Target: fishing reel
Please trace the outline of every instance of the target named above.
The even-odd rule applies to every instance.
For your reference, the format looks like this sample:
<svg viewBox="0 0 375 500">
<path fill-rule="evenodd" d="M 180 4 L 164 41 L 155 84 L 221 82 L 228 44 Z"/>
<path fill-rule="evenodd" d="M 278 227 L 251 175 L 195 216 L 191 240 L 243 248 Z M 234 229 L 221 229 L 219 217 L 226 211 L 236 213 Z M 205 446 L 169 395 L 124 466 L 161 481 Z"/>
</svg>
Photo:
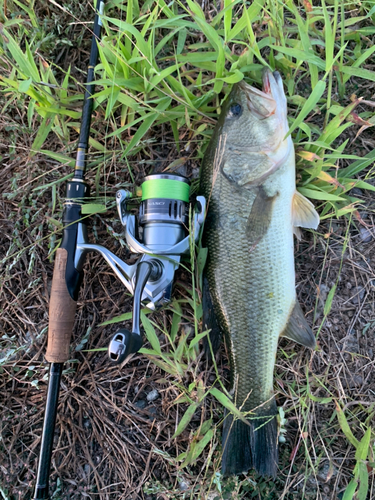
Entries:
<svg viewBox="0 0 375 500">
<path fill-rule="evenodd" d="M 198 240 L 200 230 L 205 219 L 206 201 L 204 197 L 198 196 L 189 235 L 189 204 L 190 184 L 187 178 L 174 174 L 154 174 L 146 177 L 142 185 L 142 197 L 138 215 L 131 213 L 129 203 L 132 196 L 131 191 L 119 190 L 116 195 L 116 202 L 120 220 L 124 228 L 126 241 L 131 252 L 141 255 L 135 265 L 128 265 L 103 246 L 88 243 L 86 224 L 79 224 L 75 257 L 75 266 L 77 270 L 82 267 L 84 256 L 89 250 L 100 253 L 133 297 L 132 331 L 122 328 L 111 339 L 108 351 L 109 359 L 115 363 L 121 363 L 129 354 L 137 352 L 143 345 L 140 329 L 140 312 L 142 303 L 153 311 L 170 302 L 175 271 L 179 266 L 182 255 L 189 254 L 191 238 Z"/>
</svg>

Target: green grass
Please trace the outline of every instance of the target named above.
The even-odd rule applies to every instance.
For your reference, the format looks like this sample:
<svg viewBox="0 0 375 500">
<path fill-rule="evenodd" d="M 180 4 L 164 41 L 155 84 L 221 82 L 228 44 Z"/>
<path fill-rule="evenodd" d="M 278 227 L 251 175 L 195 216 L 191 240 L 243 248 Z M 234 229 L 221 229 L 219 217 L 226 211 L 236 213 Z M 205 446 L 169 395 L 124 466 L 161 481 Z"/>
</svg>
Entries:
<svg viewBox="0 0 375 500">
<path fill-rule="evenodd" d="M 261 70 L 266 66 L 279 71 L 285 83 L 289 109 L 290 130 L 296 149 L 298 190 L 317 204 L 322 220 L 344 216 L 350 225 L 363 201 L 350 192 L 355 187 L 372 191 L 374 150 L 364 155 L 352 145 L 353 138 L 375 123 L 373 107 L 361 104 L 362 96 L 368 101 L 375 88 L 375 71 L 371 70 L 375 49 L 371 41 L 375 33 L 375 5 L 370 1 L 341 2 L 337 0 L 301 4 L 292 1 L 258 0 L 251 3 L 238 0 L 213 3 L 209 12 L 192 0 L 167 2 L 114 0 L 107 2 L 103 19 L 104 34 L 100 46 L 100 62 L 96 69 L 97 87 L 94 115 L 106 123 L 105 132 L 97 130 L 97 121 L 92 123 L 90 173 L 96 188 L 95 201 L 113 206 L 113 197 L 103 197 L 112 186 L 103 185 L 106 168 L 112 163 L 120 164 L 134 185 L 133 162 L 142 157 L 147 165 L 154 132 L 164 126 L 173 135 L 177 153 L 182 156 L 173 166 L 189 161 L 200 164 L 223 99 L 233 84 L 244 79 L 258 86 L 261 81 Z M 19 202 L 21 217 L 4 261 L 9 273 L 24 252 L 28 253 L 28 272 L 32 273 L 38 245 L 48 243 L 50 256 L 56 247 L 61 201 L 57 195 L 58 187 L 70 176 L 83 96 L 83 87 L 69 69 L 65 70 L 48 57 L 57 38 L 51 34 L 51 27 L 40 23 L 33 0 L 10 0 L 6 12 L 2 1 L 1 72 L 2 113 L 10 113 L 17 108 L 26 113 L 26 130 L 18 131 L 33 136 L 27 157 L 57 162 L 63 168 L 38 174 L 30 183 L 31 190 Z M 191 248 L 192 268 L 187 268 L 192 283 L 184 298 L 176 298 L 169 308 L 171 319 L 169 329 L 142 314 L 142 321 L 150 347 L 141 351 L 166 374 L 167 379 L 180 393 L 176 403 L 185 409 L 172 439 L 186 430 L 197 409 L 215 398 L 224 406 L 236 412 L 223 386 L 217 376 L 211 386 L 204 386 L 199 374 L 199 341 L 207 334 L 198 330 L 202 310 L 198 296 L 205 250 Z M 365 500 L 369 491 L 368 466 L 373 467 L 370 412 L 364 418 L 343 410 L 333 394 L 323 398 L 313 394 L 319 382 L 313 381 L 313 390 L 307 382 L 299 388 L 287 383 L 295 405 L 286 412 L 299 411 L 303 437 L 315 403 L 328 407 L 336 430 L 355 450 L 355 464 L 343 500 Z M 177 457 L 167 457 L 176 467 L 187 468 L 210 448 L 205 474 L 212 473 L 207 483 L 222 498 L 228 498 L 234 490 L 238 498 L 254 498 L 267 492 L 268 498 L 277 498 L 278 486 L 255 479 L 225 483 L 217 471 L 220 445 L 216 414 L 212 410 L 208 418 L 192 433 L 189 447 Z M 35 242 L 25 249 L 16 232 L 38 218 L 38 198 L 46 192 L 51 192 L 52 217 L 49 222 L 50 235 L 34 229 Z M 317 464 L 313 464 L 310 445 L 306 436 L 297 446 L 305 452 L 306 475 L 316 472 Z M 68 22 L 80 19 L 84 12 L 69 16 L 75 5 L 65 7 L 64 18 Z M 193 336 L 180 332 L 181 319 L 187 319 L 193 326 Z M 19 194 L 20 177 L 14 177 L 12 192 L 7 195 L 10 200 Z M 146 486 L 150 492 L 173 491 L 162 483 Z M 331 288 L 324 310 L 325 320 L 330 312 L 335 288 Z M 89 36 L 89 26 L 79 36 L 79 43 Z M 129 313 L 106 323 L 129 319 Z M 55 30 L 65 30 L 55 17 Z M 97 212 L 102 209 L 96 202 L 91 211 Z M 161 335 L 167 341 L 163 347 L 158 339 Z M 372 86 L 367 96 L 365 85 Z"/>
<path fill-rule="evenodd" d="M 358 201 L 347 193 L 355 185 L 374 190 L 373 186 L 355 177 L 369 164 L 359 161 L 355 169 L 336 169 L 338 159 L 360 159 L 353 155 L 344 155 L 349 139 L 343 139 L 346 130 L 354 125 L 354 111 L 360 102 L 356 97 L 349 105 L 342 105 L 334 99 L 333 85 L 337 85 L 341 99 L 345 95 L 350 76 L 355 76 L 362 81 L 375 81 L 375 72 L 364 68 L 374 51 L 372 46 L 364 50 L 362 37 L 371 35 L 371 28 L 352 28 L 373 18 L 375 10 L 367 8 L 365 3 L 358 4 L 358 16 L 345 19 L 341 2 L 299 10 L 293 2 L 279 2 L 259 0 L 246 9 L 240 1 L 224 2 L 224 9 L 208 22 L 199 5 L 189 0 L 186 6 L 175 1 L 169 8 L 163 0 L 157 4 L 146 2 L 141 8 L 137 2 L 130 2 L 131 7 L 118 9 L 119 2 L 108 2 L 104 19 L 105 32 L 100 47 L 101 61 L 97 68 L 98 90 L 95 100 L 108 122 L 105 145 L 92 138 L 91 147 L 101 153 L 114 155 L 120 161 L 142 149 L 150 128 L 170 123 L 179 148 L 179 131 L 187 126 L 192 138 L 203 137 L 203 143 L 197 154 L 201 158 L 212 129 L 211 125 L 220 105 L 222 91 L 227 92 L 231 84 L 246 78 L 259 83 L 261 68 L 266 65 L 281 72 L 288 92 L 291 128 L 298 151 L 298 167 L 301 174 L 300 188 L 302 193 L 322 203 L 322 216 L 344 215 L 353 211 Z M 58 83 L 54 75 L 56 67 L 44 60 L 35 61 L 33 54 L 37 44 L 33 37 L 31 47 L 27 41 L 28 33 L 22 23 L 6 21 L 3 32 L 3 56 L 12 68 L 8 75 L 2 77 L 2 87 L 10 96 L 9 101 L 23 97 L 28 99 L 28 121 L 30 128 L 36 114 L 39 127 L 31 148 L 31 156 L 40 151 L 47 136 L 51 131 L 67 142 L 71 130 L 79 127 L 80 111 L 72 109 L 83 97 L 70 89 L 74 83 L 68 71 Z M 308 98 L 295 92 L 301 83 L 311 89 Z M 58 160 L 71 163 L 70 156 L 44 151 Z M 324 119 L 322 123 L 312 124 L 310 118 L 317 111 Z M 366 122 L 374 115 L 370 110 L 358 116 Z M 130 140 L 124 139 L 124 132 L 136 128 Z M 17 41 L 22 38 L 26 49 L 21 49 Z M 107 146 L 115 139 L 116 150 Z M 199 34 L 203 36 L 202 41 L 193 43 Z M 284 18 L 289 20 L 288 28 L 284 27 Z"/>
</svg>

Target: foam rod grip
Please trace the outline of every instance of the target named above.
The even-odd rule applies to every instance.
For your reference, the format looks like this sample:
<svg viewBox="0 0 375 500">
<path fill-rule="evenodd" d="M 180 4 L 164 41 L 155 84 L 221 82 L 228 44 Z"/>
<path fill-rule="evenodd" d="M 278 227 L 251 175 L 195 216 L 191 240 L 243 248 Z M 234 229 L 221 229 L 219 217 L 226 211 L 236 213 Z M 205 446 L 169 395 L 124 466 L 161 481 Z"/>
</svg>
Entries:
<svg viewBox="0 0 375 500">
<path fill-rule="evenodd" d="M 49 325 L 46 358 L 48 362 L 55 363 L 65 363 L 69 358 L 69 350 L 71 337 L 74 325 L 76 308 L 77 303 L 72 299 L 66 285 L 65 275 L 68 253 L 65 249 L 59 248 L 56 252 L 55 266 L 53 276 L 49 310 Z"/>
</svg>

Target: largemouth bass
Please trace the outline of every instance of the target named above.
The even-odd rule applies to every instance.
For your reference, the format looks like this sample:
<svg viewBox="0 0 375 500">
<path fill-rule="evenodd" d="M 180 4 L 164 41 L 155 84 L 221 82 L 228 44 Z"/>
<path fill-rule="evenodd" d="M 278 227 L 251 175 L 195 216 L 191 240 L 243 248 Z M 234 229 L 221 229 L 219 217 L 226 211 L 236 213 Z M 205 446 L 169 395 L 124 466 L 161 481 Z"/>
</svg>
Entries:
<svg viewBox="0 0 375 500">
<path fill-rule="evenodd" d="M 296 300 L 293 233 L 298 234 L 301 227 L 317 229 L 319 218 L 312 203 L 296 191 L 294 147 L 291 137 L 285 138 L 288 131 L 286 99 L 280 74 L 265 71 L 262 91 L 242 82 L 235 85 L 226 100 L 203 161 L 201 177 L 201 191 L 208 201 L 208 211 L 204 236 L 208 251 L 206 273 L 215 316 L 220 329 L 224 334 L 230 354 L 231 374 L 231 387 L 234 403 L 244 412 L 250 412 L 248 424 L 229 415 L 224 419 L 222 470 L 223 474 L 238 474 L 254 467 L 261 475 L 276 476 L 278 448 L 277 410 L 273 392 L 273 375 L 278 339 L 282 335 L 313 349 L 316 340 Z M 204 326 L 214 329 L 208 297 L 204 301 Z"/>
</svg>

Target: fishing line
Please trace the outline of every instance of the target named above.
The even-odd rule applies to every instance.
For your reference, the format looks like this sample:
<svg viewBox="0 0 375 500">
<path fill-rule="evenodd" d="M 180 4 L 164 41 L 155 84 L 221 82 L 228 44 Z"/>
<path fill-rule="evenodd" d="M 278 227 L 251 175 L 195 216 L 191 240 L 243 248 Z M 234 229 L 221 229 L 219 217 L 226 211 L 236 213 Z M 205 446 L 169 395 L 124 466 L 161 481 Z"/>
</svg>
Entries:
<svg viewBox="0 0 375 500">
<path fill-rule="evenodd" d="M 142 201 L 154 198 L 164 199 L 170 199 L 179 200 L 179 199 L 188 203 L 189 199 L 190 186 L 184 182 L 178 180 L 166 179 L 161 176 L 161 178 L 155 178 L 149 179 L 143 182 L 142 187 Z"/>
</svg>

